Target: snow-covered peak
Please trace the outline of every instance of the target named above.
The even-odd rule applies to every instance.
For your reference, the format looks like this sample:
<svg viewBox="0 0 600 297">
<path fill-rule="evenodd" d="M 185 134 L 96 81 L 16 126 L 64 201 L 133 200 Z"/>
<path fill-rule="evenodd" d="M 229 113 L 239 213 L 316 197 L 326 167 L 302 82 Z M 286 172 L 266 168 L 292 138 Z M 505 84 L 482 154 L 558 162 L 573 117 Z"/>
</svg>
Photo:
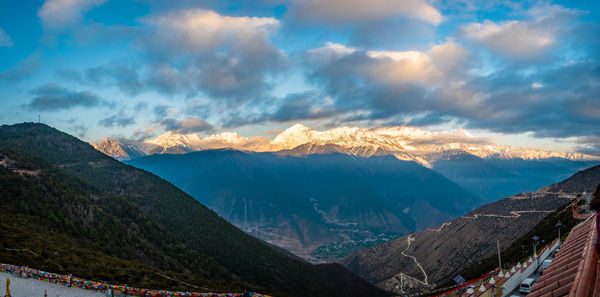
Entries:
<svg viewBox="0 0 600 297">
<path fill-rule="evenodd" d="M 300 124 L 296 124 L 275 137 L 271 144 L 277 149 L 290 149 L 308 143 L 316 145 L 322 145 L 333 144 L 341 147 L 353 154 L 367 157 L 378 151 L 393 155 L 402 160 L 412 160 L 427 166 L 431 162 L 451 154 L 467 153 L 483 158 L 525 159 L 529 160 L 555 158 L 563 158 L 573 160 L 598 159 L 597 157 L 576 153 L 557 152 L 495 144 L 490 139 L 476 136 L 463 129 L 459 129 L 448 132 L 432 132 L 420 128 L 400 126 L 365 129 L 354 127 L 340 127 L 322 131 L 314 130 Z"/>
<path fill-rule="evenodd" d="M 203 148 L 199 145 L 203 140 L 195 133 L 185 134 L 180 134 L 169 131 L 153 139 L 144 140 L 144 143 L 146 143 L 158 146 L 165 148 L 178 147 L 180 146 L 192 150 L 199 150 Z"/>
<path fill-rule="evenodd" d="M 315 131 L 309 128 L 298 123 L 287 129 L 275 137 L 272 142 L 275 145 L 279 146 L 283 149 L 288 149 L 296 147 L 305 143 L 311 142 L 315 139 L 313 135 Z"/>
<path fill-rule="evenodd" d="M 248 141 L 248 138 L 235 132 L 221 132 L 223 133 L 214 134 L 204 138 L 203 141 L 219 141 L 223 143 L 236 144 L 240 144 L 244 143 Z"/>
<path fill-rule="evenodd" d="M 109 137 L 95 143 L 90 143 L 94 148 L 118 160 L 126 160 L 142 156 L 147 155 L 150 150 L 153 149 L 153 145 L 144 145 L 143 143 L 131 140 Z"/>
</svg>

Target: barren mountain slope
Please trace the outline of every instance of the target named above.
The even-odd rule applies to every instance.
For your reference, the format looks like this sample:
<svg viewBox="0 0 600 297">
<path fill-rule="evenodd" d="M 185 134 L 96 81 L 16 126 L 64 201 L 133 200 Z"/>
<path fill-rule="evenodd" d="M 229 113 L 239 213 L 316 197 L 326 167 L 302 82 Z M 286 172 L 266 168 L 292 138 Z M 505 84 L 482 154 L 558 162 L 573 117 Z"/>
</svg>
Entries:
<svg viewBox="0 0 600 297">
<path fill-rule="evenodd" d="M 548 193 L 529 193 L 503 199 L 484 206 L 460 218 L 431 229 L 407 235 L 370 248 L 364 249 L 342 260 L 341 263 L 364 278 L 380 287 L 400 293 L 403 291 L 402 285 L 406 279 L 410 286 L 426 288 L 438 286 L 455 276 L 457 272 L 477 261 L 496 253 L 496 239 L 500 240 L 500 248 L 504 249 L 538 223 L 549 213 L 570 201 L 575 195 Z"/>
</svg>

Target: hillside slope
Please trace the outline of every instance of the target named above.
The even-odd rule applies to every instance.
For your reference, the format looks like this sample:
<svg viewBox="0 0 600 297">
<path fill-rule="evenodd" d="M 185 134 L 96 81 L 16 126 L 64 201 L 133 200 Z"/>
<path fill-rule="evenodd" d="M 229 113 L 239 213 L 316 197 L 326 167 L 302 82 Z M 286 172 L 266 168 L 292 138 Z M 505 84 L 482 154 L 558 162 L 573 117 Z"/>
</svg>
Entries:
<svg viewBox="0 0 600 297">
<path fill-rule="evenodd" d="M 500 248 L 504 249 L 532 228 L 550 213 L 569 202 L 575 195 L 548 193 L 528 193 L 504 199 L 485 205 L 458 219 L 443 224 L 437 227 L 407 235 L 370 248 L 364 249 L 343 259 L 341 263 L 364 278 L 380 287 L 400 293 L 405 290 L 404 281 L 408 280 L 409 286 L 422 289 L 440 286 L 453 278 L 460 270 L 494 254 L 496 246 L 496 240 L 500 240 Z"/>
<path fill-rule="evenodd" d="M 232 150 L 207 150 L 183 155 L 155 155 L 132 160 L 127 163 L 150 171 L 170 181 L 231 222 L 251 234 L 311 260 L 329 260 L 370 243 L 433 226 L 466 213 L 482 203 L 477 198 L 443 176 L 414 162 L 402 161 L 390 156 L 378 156 L 364 158 L 343 154 L 320 154 L 298 157 L 267 153 L 251 153 Z"/>
<path fill-rule="evenodd" d="M 181 278 L 212 290 L 233 290 L 244 288 L 281 296 L 381 296 L 385 294 L 347 271 L 339 265 L 312 265 L 290 256 L 244 233 L 174 186 L 154 175 L 121 163 L 96 151 L 90 145 L 59 131 L 41 124 L 20 124 L 0 127 L 1 182 L 2 226 L 4 248 L 0 256 L 0 261 L 10 262 L 44 268 L 51 271 L 63 270 L 93 279 L 113 280 L 133 285 L 162 285 L 148 271 L 171 271 Z M 41 257 L 7 249 L 31 249 Z"/>
<path fill-rule="evenodd" d="M 544 188 L 543 190 L 555 192 L 564 192 L 568 193 L 577 192 L 583 192 L 592 193 L 599 182 L 600 184 L 600 165 L 599 165 L 578 172 L 572 176 L 565 180 L 555 184 L 549 186 Z"/>
<path fill-rule="evenodd" d="M 557 209 L 562 208 L 584 190 L 588 191 L 600 183 L 599 165 L 579 172 L 563 181 L 531 193 L 525 193 L 500 200 L 483 206 L 460 218 L 443 224 L 437 227 L 407 235 L 380 245 L 365 249 L 343 259 L 341 263 L 359 275 L 383 288 L 397 292 L 405 292 L 407 288 L 404 284 L 407 279 L 409 287 L 421 289 L 434 287 L 449 283 L 453 277 L 464 269 L 472 266 L 495 254 L 495 241 L 500 240 L 500 248 L 504 250 L 531 230 L 550 214 L 558 214 Z M 544 234 L 553 234 L 544 226 Z M 571 224 L 566 219 L 565 224 Z"/>
</svg>

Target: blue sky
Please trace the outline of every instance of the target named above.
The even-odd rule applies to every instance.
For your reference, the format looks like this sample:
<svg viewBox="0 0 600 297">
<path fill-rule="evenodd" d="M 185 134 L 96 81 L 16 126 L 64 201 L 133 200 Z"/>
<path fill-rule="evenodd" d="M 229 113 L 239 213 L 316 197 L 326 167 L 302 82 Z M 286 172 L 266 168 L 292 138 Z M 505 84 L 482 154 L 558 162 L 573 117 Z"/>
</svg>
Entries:
<svg viewBox="0 0 600 297">
<path fill-rule="evenodd" d="M 143 139 L 169 131 L 205 135 L 223 131 L 236 131 L 245 135 L 271 135 L 269 131 L 284 129 L 298 122 L 319 129 L 341 126 L 375 127 L 405 125 L 434 130 L 466 129 L 477 135 L 492 136 L 497 142 L 529 147 L 600 154 L 600 3 L 590 1 L 348 0 L 182 1 L 48 0 L 44 1 L 1 1 L 0 9 L 0 123 L 9 124 L 37 119 L 87 140 L 95 140 L 109 136 Z"/>
</svg>

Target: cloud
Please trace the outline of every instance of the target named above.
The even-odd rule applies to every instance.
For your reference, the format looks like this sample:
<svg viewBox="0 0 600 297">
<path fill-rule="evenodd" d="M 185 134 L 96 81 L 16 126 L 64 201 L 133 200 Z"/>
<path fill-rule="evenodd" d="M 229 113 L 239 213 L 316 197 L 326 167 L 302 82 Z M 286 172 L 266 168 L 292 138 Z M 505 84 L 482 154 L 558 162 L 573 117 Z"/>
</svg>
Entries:
<svg viewBox="0 0 600 297">
<path fill-rule="evenodd" d="M 452 41 L 448 41 L 442 44 L 435 45 L 426 51 L 383 51 L 363 50 L 329 42 L 323 47 L 308 51 L 306 59 L 310 69 L 308 76 L 311 81 L 325 90 L 325 94 L 331 97 L 335 103 L 336 109 L 340 112 L 367 112 L 369 119 L 386 118 L 400 114 L 408 115 L 414 113 L 425 112 L 435 107 L 429 95 L 433 90 L 451 84 L 464 78 L 469 69 L 470 57 L 468 52 L 458 44 Z"/>
<path fill-rule="evenodd" d="M 5 31 L 3 31 L 0 27 L 0 47 L 10 47 L 14 44 L 12 40 Z"/>
<path fill-rule="evenodd" d="M 465 78 L 471 66 L 472 59 L 466 49 L 453 41 L 449 40 L 441 44 L 434 45 L 425 51 L 393 51 L 367 50 L 329 42 L 322 47 L 310 50 L 305 53 L 303 62 L 308 68 L 307 78 L 313 85 L 314 89 L 302 92 L 295 92 L 279 98 L 273 97 L 266 97 L 243 107 L 244 113 L 224 114 L 223 127 L 229 127 L 266 122 L 283 122 L 305 120 L 331 120 L 339 124 L 346 122 L 385 120 L 388 124 L 407 123 L 397 116 L 412 116 L 416 113 L 425 113 L 436 107 L 437 102 L 431 99 L 432 90 L 445 87 Z M 437 115 L 437 121 L 447 116 Z"/>
<path fill-rule="evenodd" d="M 285 55 L 271 44 L 267 36 L 279 27 L 279 21 L 273 18 L 263 17 L 237 17 L 225 16 L 212 11 L 200 9 L 178 10 L 163 14 L 150 16 L 143 19 L 144 23 L 151 28 L 151 32 L 142 43 L 145 49 L 154 59 L 148 70 L 150 84 L 165 92 L 202 92 L 213 97 L 240 100 L 260 95 L 271 88 L 266 81 L 268 77 L 282 71 L 286 60 Z"/>
<path fill-rule="evenodd" d="M 108 86 L 116 85 L 119 89 L 129 95 L 136 95 L 142 92 L 144 85 L 140 80 L 138 73 L 133 67 L 129 67 L 120 62 L 116 62 L 105 66 L 100 66 L 87 69 L 85 77 L 88 81 L 97 85 Z"/>
<path fill-rule="evenodd" d="M 279 22 L 276 18 L 262 17 L 237 17 L 225 16 L 209 10 L 199 9 L 190 9 L 188 10 L 179 10 L 160 15 L 149 16 L 144 19 L 145 23 L 157 29 L 153 35 L 161 40 L 166 42 L 165 47 L 176 43 L 179 49 L 189 51 L 212 51 L 218 46 L 227 44 L 235 46 L 253 44 L 258 39 L 262 39 L 279 26 Z M 155 44 L 155 46 L 161 46 L 161 44 Z"/>
<path fill-rule="evenodd" d="M 177 133 L 187 134 L 191 133 L 206 132 L 211 132 L 214 128 L 211 124 L 199 118 L 195 117 L 187 117 L 189 118 L 179 119 L 169 118 L 163 119 L 160 123 L 164 128 L 165 130 Z"/>
<path fill-rule="evenodd" d="M 70 109 L 76 107 L 92 107 L 100 105 L 103 101 L 99 96 L 87 91 L 72 91 L 53 83 L 49 83 L 36 88 L 30 92 L 35 96 L 30 103 L 26 105 L 27 109 L 38 111 L 54 111 L 66 109 Z"/>
<path fill-rule="evenodd" d="M 152 91 L 168 95 L 182 95 L 188 97 L 204 95 L 217 99 L 223 99 L 223 105 L 233 102 L 244 102 L 256 97 L 264 96 L 272 87 L 269 80 L 286 70 L 287 58 L 283 52 L 273 46 L 269 38 L 279 27 L 279 20 L 268 17 L 236 17 L 223 15 L 213 11 L 202 9 L 177 9 L 162 13 L 157 13 L 141 18 L 132 45 L 139 54 L 132 58 L 135 62 L 116 60 L 85 70 L 81 75 L 82 83 L 104 86 L 116 86 L 126 94 L 135 95 L 145 92 Z"/>
<path fill-rule="evenodd" d="M 555 45 L 556 41 L 553 33 L 548 31 L 543 28 L 537 28 L 530 23 L 519 21 L 508 21 L 497 23 L 487 20 L 482 23 L 472 23 L 461 28 L 466 38 L 475 40 L 485 45 L 498 52 L 506 54 L 515 57 L 531 57 Z"/>
<path fill-rule="evenodd" d="M 327 1 L 311 0 L 295 0 L 290 8 L 291 13 L 296 17 L 300 19 L 314 21 L 322 23 L 349 23 L 357 21 L 370 21 L 400 16 L 417 19 L 430 24 L 437 25 L 443 21 L 443 17 L 440 11 L 424 0 L 374 0 L 370 1 L 354 0 L 331 0 Z"/>
<path fill-rule="evenodd" d="M 433 46 L 427 52 L 415 51 L 401 51 L 359 50 L 339 44 L 328 43 L 323 47 L 310 51 L 312 58 L 322 65 L 339 66 L 346 64 L 345 66 L 354 68 L 365 78 L 372 82 L 379 84 L 394 85 L 415 83 L 427 85 L 435 84 L 447 79 L 450 74 L 455 74 L 459 66 L 464 67 L 469 56 L 466 50 L 452 40 L 445 43 Z"/>
<path fill-rule="evenodd" d="M 591 155 L 600 156 L 600 136 L 583 136 L 585 137 L 580 137 L 575 141 L 579 144 L 576 147 L 576 151 L 582 153 Z"/>
<path fill-rule="evenodd" d="M 126 127 L 135 124 L 135 119 L 131 116 L 126 115 L 123 111 L 118 112 L 120 113 L 110 116 L 106 117 L 99 121 L 99 125 L 100 125 L 107 128 L 122 127 Z"/>
<path fill-rule="evenodd" d="M 313 91 L 308 91 L 306 92 L 289 94 L 281 100 L 275 112 L 272 113 L 267 116 L 268 120 L 272 121 L 281 122 L 325 118 L 337 114 L 333 101 L 330 97 L 323 97 L 320 93 Z"/>
<path fill-rule="evenodd" d="M 148 104 L 144 102 L 139 102 L 141 103 L 137 103 L 134 108 L 134 111 L 139 112 L 144 110 L 148 108 Z"/>
<path fill-rule="evenodd" d="M 468 120 L 467 126 L 470 127 L 506 133 L 533 132 L 536 137 L 543 137 L 562 138 L 566 137 L 600 135 L 600 108 L 598 104 L 600 91 L 600 62 L 587 60 L 581 62 L 549 68 L 526 77 L 511 68 L 500 71 L 489 76 L 475 79 L 463 87 L 463 93 L 459 93 L 456 99 L 446 98 L 450 100 L 461 100 L 460 95 L 466 94 L 466 98 L 476 97 L 475 103 L 462 111 L 455 111 L 454 114 Z M 536 89 L 531 85 L 537 82 L 544 85 Z"/>
<path fill-rule="evenodd" d="M 487 20 L 480 23 L 476 22 L 467 24 L 461 27 L 462 36 L 468 39 L 472 40 L 496 53 L 511 58 L 519 60 L 527 60 L 543 58 L 547 55 L 550 50 L 562 45 L 562 39 L 571 28 L 576 21 L 575 17 L 581 13 L 577 11 L 555 7 L 546 7 L 546 9 L 539 8 L 535 8 L 528 11 L 528 19 L 524 20 L 510 20 L 498 22 Z"/>
<path fill-rule="evenodd" d="M 67 128 L 73 133 L 80 138 L 81 138 L 85 137 L 88 131 L 88 126 L 81 123 L 79 123 Z"/>
<path fill-rule="evenodd" d="M 30 77 L 34 72 L 38 70 L 40 65 L 39 60 L 39 53 L 35 53 L 22 60 L 15 66 L 3 72 L 0 72 L 0 81 L 5 81 L 11 83 L 15 83 Z"/>
<path fill-rule="evenodd" d="M 159 119 L 163 119 L 167 117 L 168 116 L 168 112 L 169 106 L 165 105 L 158 105 L 154 107 L 153 112 L 155 117 Z"/>
<path fill-rule="evenodd" d="M 83 13 L 93 8 L 103 4 L 108 0 L 47 0 L 38 11 L 38 15 L 41 20 L 43 25 L 48 28 L 64 28 L 82 21 L 83 17 Z"/>
<path fill-rule="evenodd" d="M 508 64 L 485 75 L 471 70 L 482 65 L 463 47 L 452 39 L 444 43 L 432 46 L 426 51 L 376 51 L 329 43 L 322 47 L 308 51 L 305 58 L 308 67 L 307 78 L 320 93 L 321 98 L 329 96 L 334 103 L 328 108 L 334 113 L 323 115 L 322 119 L 332 119 L 334 126 L 350 122 L 359 122 L 364 125 L 436 125 L 452 122 L 465 127 L 504 133 L 516 133 L 531 132 L 536 137 L 562 138 L 566 137 L 600 135 L 600 97 L 600 62 L 593 56 L 577 61 L 559 64 L 540 65 L 533 71 L 528 71 L 522 64 Z M 282 109 L 282 114 L 289 113 L 291 118 L 307 108 L 302 108 L 303 104 L 314 105 L 316 101 L 309 101 L 305 98 L 297 98 L 296 109 Z M 598 31 L 580 31 L 591 39 L 598 37 Z M 281 101 L 290 106 L 294 106 L 294 102 Z M 308 119 L 309 113 L 303 112 Z"/>
</svg>

